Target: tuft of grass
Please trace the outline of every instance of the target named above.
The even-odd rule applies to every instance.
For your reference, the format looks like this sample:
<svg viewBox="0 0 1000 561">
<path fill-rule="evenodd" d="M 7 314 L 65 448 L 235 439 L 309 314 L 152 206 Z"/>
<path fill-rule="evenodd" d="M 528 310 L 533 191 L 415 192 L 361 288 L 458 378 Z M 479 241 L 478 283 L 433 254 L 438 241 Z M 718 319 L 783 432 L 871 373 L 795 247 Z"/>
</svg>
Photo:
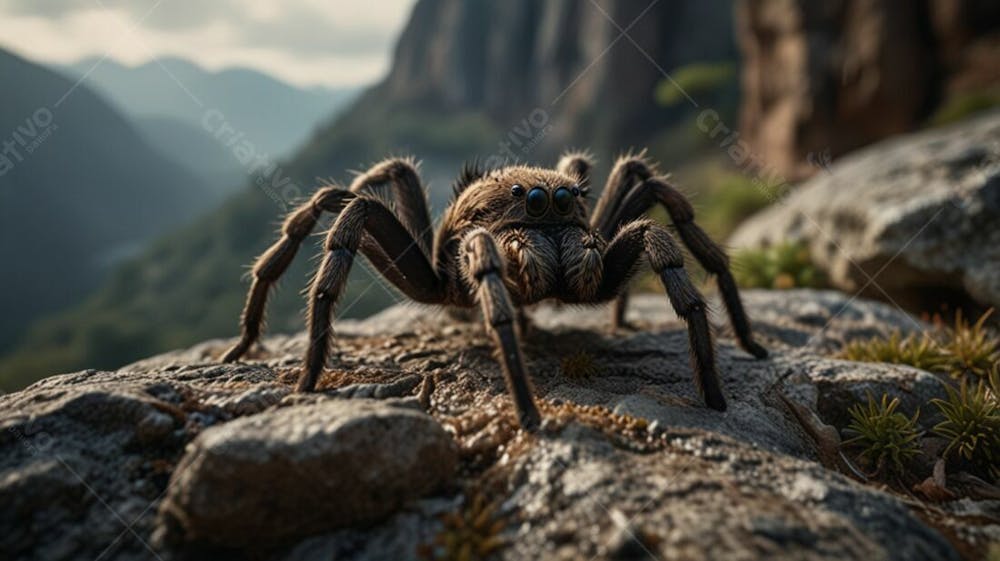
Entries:
<svg viewBox="0 0 1000 561">
<path fill-rule="evenodd" d="M 760 249 L 746 249 L 735 254 L 733 258 L 733 270 L 737 283 L 743 288 L 758 288 L 787 289 L 799 287 L 819 288 L 826 286 L 825 277 L 812 261 L 808 248 L 802 243 L 786 243 Z"/>
<path fill-rule="evenodd" d="M 585 351 L 579 351 L 563 358 L 560 364 L 561 372 L 567 377 L 576 380 L 581 380 L 588 379 L 598 374 L 599 370 L 596 363 L 594 356 Z"/>
<path fill-rule="evenodd" d="M 944 458 L 965 462 L 981 474 L 997 480 L 1000 475 L 1000 402 L 997 397 L 1000 392 L 1000 374 L 995 366 L 988 376 L 989 383 L 980 379 L 972 389 L 969 379 L 963 379 L 958 390 L 950 386 L 946 388 L 948 394 L 946 399 L 933 399 L 932 404 L 936 406 L 945 418 L 933 428 L 935 433 L 949 441 L 943 453 Z"/>
<path fill-rule="evenodd" d="M 480 492 L 467 499 L 456 512 L 446 514 L 442 517 L 444 528 L 436 535 L 432 544 L 424 548 L 423 557 L 433 561 L 481 561 L 489 558 L 504 545 L 500 534 L 508 521 L 498 513 L 498 502 L 490 502 Z"/>
<path fill-rule="evenodd" d="M 990 309 L 979 318 L 976 322 L 971 324 L 963 318 L 960 311 L 956 316 L 955 324 L 944 344 L 944 348 L 950 358 L 951 376 L 972 375 L 980 379 L 985 379 L 989 372 L 1000 360 L 1000 338 L 985 327 L 985 323 L 994 310 Z"/>
<path fill-rule="evenodd" d="M 928 371 L 940 371 L 947 368 L 950 362 L 950 358 L 946 350 L 932 337 L 926 333 L 920 336 L 911 335 L 904 338 L 898 331 L 890 334 L 888 338 L 882 337 L 876 337 L 866 340 L 853 341 L 847 344 L 838 356 L 844 359 L 861 362 L 878 362 L 909 365 Z"/>
<path fill-rule="evenodd" d="M 897 474 L 902 474 L 904 465 L 920 452 L 919 440 L 920 434 L 917 425 L 918 411 L 911 418 L 898 411 L 899 398 L 890 399 L 884 393 L 879 403 L 869 393 L 867 406 L 857 403 L 848 410 L 853 420 L 844 432 L 853 436 L 843 443 L 848 446 L 860 447 L 859 457 L 875 467 L 875 474 L 887 469 Z"/>
</svg>

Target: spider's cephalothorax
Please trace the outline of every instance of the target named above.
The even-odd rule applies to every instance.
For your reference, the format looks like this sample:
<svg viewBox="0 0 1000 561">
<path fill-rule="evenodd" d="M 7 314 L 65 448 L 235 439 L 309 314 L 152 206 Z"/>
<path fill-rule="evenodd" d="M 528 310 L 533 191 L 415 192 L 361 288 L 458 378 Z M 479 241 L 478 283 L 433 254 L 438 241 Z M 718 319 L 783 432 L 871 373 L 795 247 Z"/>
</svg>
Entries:
<svg viewBox="0 0 1000 561">
<path fill-rule="evenodd" d="M 347 190 L 335 185 L 323 187 L 284 221 L 281 238 L 257 260 L 242 320 L 242 338 L 223 357 L 226 362 L 239 359 L 259 337 L 268 289 L 287 268 L 304 238 L 309 235 L 323 211 L 338 215 L 325 240 L 323 259 L 309 290 L 309 344 L 297 389 L 313 391 L 329 352 L 331 312 L 344 287 L 355 256 L 359 250 L 386 279 L 414 301 L 445 306 L 480 307 L 486 325 L 500 351 L 499 356 L 521 425 L 533 429 L 541 421 L 530 390 L 519 339 L 518 308 L 545 299 L 584 304 L 615 301 L 613 322 L 620 324 L 624 317 L 627 283 L 643 256 L 663 283 L 672 306 L 687 323 L 696 383 L 708 406 L 722 411 L 727 406 L 716 373 L 713 344 L 704 301 L 685 273 L 683 255 L 670 232 L 643 217 L 654 204 L 664 205 L 682 241 L 706 270 L 715 275 L 735 333 L 744 349 L 760 358 L 768 352 L 755 342 L 724 252 L 694 222 L 693 208 L 679 191 L 640 157 L 628 156 L 618 159 L 592 212 L 586 203 L 592 163 L 587 154 L 565 154 L 555 170 L 523 166 L 486 170 L 466 166 L 455 186 L 455 196 L 434 236 L 423 188 L 412 161 L 390 158 L 357 177 Z"/>
</svg>

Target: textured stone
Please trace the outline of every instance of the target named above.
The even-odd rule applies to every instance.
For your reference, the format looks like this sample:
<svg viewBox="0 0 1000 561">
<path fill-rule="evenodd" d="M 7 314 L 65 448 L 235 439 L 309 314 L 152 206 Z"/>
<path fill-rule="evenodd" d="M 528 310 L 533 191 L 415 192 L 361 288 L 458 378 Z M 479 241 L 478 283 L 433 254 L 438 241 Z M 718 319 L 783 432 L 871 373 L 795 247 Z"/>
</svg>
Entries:
<svg viewBox="0 0 1000 561">
<path fill-rule="evenodd" d="M 345 526 L 369 524 L 394 512 L 408 502 L 429 493 L 451 479 L 457 460 L 457 451 L 450 437 L 435 420 L 423 413 L 369 400 L 328 400 L 313 404 L 289 407 L 244 418 L 205 431 L 191 444 L 176 469 L 160 513 L 182 528 L 184 539 L 232 546 L 283 541 Z"/>
<path fill-rule="evenodd" d="M 799 187 L 782 202 L 749 219 L 731 236 L 730 244 L 740 247 L 758 247 L 797 239 L 807 244 L 812 256 L 837 287 L 853 292 L 865 288 L 863 295 L 882 299 L 887 292 L 900 304 L 931 310 L 943 300 L 969 297 L 987 306 L 1000 306 L 1000 112 L 996 112 L 945 129 L 933 130 L 880 143 L 837 161 L 828 174 L 821 174 Z"/>
<path fill-rule="evenodd" d="M 846 408 L 869 391 L 900 396 L 907 411 L 944 391 L 934 375 L 907 367 L 854 363 L 830 358 L 847 339 L 928 326 L 891 307 L 831 292 L 801 291 L 744 291 L 747 310 L 772 358 L 756 361 L 734 345 L 720 304 L 713 305 L 720 374 L 731 407 L 723 414 L 704 408 L 691 381 L 686 332 L 663 294 L 634 297 L 628 315 L 636 330 L 612 330 L 607 309 L 540 306 L 532 312 L 536 328 L 525 341 L 525 357 L 547 421 L 541 434 L 532 437 L 513 429 L 509 400 L 490 339 L 479 324 L 454 322 L 435 309 L 399 306 L 364 321 L 337 322 L 334 358 L 320 382 L 324 394 L 290 394 L 307 335 L 266 337 L 264 352 L 250 364 L 218 364 L 215 359 L 232 341 L 218 340 L 147 359 L 113 372 L 88 371 L 51 377 L 0 401 L 0 559 L 149 559 L 152 551 L 165 560 L 210 557 L 220 544 L 233 555 L 293 559 L 411 559 L 442 530 L 441 515 L 462 508 L 466 490 L 487 489 L 500 498 L 501 558 L 627 558 L 645 546 L 662 559 L 699 558 L 846 557 L 955 559 L 955 549 L 942 535 L 978 546 L 1000 539 L 991 502 L 977 502 L 980 524 L 958 517 L 928 525 L 900 497 L 849 480 L 825 466 L 824 449 L 797 420 L 788 403 L 818 414 L 819 422 L 842 426 Z M 561 358 L 585 350 L 593 356 L 595 374 L 576 379 L 561 372 Z M 649 429 L 639 437 L 618 435 L 608 414 L 599 405 Z"/>
</svg>

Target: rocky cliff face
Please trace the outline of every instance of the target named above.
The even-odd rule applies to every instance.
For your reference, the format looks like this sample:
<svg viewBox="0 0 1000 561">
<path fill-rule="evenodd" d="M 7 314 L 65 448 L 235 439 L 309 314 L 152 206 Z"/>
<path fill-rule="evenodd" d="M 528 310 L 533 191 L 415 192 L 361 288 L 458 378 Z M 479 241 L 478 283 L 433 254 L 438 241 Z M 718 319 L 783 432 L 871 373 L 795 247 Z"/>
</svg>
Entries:
<svg viewBox="0 0 1000 561">
<path fill-rule="evenodd" d="M 737 24 L 740 48 L 744 57 L 742 133 L 764 160 L 781 170 L 790 179 L 798 179 L 817 172 L 816 160 L 826 155 L 835 156 L 883 138 L 915 129 L 943 98 L 1000 84 L 1000 3 L 989 0 L 842 0 L 831 2 L 811 2 L 804 0 L 741 0 L 738 4 Z"/>
<path fill-rule="evenodd" d="M 234 365 L 215 362 L 228 341 L 213 341 L 107 372 L 91 370 L 50 378 L 0 400 L 0 559 L 187 559 L 244 558 L 302 560 L 341 559 L 861 559 L 950 560 L 981 555 L 1000 535 L 995 502 L 968 499 L 932 504 L 889 489 L 861 484 L 838 454 L 836 431 L 825 423 L 843 426 L 846 408 L 869 393 L 898 396 L 907 412 L 944 392 L 942 382 L 933 374 L 905 366 L 853 363 L 829 357 L 847 339 L 927 327 L 894 309 L 830 292 L 746 292 L 747 309 L 773 356 L 762 361 L 745 356 L 719 326 L 719 370 L 732 406 L 725 414 L 705 409 L 691 385 L 686 333 L 662 294 L 636 297 L 630 312 L 637 331 L 610 331 L 607 309 L 539 308 L 525 351 L 546 424 L 535 436 L 517 430 L 490 339 L 479 325 L 449 322 L 433 311 L 400 306 L 364 321 L 337 323 L 337 352 L 315 395 L 291 393 L 307 335 L 270 337 L 253 361 Z M 586 348 L 591 362 L 571 369 L 564 360 Z"/>
<path fill-rule="evenodd" d="M 392 71 L 373 95 L 395 104 L 419 103 L 453 110 L 482 110 L 509 129 L 539 109 L 550 115 L 554 135 L 544 141 L 552 146 L 583 145 L 607 133 L 612 141 L 635 144 L 671 120 L 671 111 L 657 105 L 652 94 L 664 73 L 689 62 L 731 60 L 736 56 L 733 37 L 730 0 L 663 0 L 654 4 L 605 0 L 592 3 L 561 0 L 493 2 L 466 0 L 420 0 L 397 45 Z M 620 29 L 626 29 L 632 40 L 620 36 Z"/>
</svg>

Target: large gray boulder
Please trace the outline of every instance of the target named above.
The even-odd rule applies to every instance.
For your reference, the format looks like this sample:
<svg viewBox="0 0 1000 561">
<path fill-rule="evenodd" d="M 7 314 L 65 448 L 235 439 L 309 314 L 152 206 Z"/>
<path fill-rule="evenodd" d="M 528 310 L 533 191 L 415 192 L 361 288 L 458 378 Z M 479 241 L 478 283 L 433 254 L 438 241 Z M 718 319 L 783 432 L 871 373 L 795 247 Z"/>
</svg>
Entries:
<svg viewBox="0 0 1000 561">
<path fill-rule="evenodd" d="M 759 247 L 789 241 L 806 242 L 814 259 L 836 287 L 884 300 L 889 293 L 901 305 L 927 308 L 948 298 L 967 296 L 985 305 L 1000 306 L 1000 111 L 947 128 L 892 139 L 848 155 L 792 192 L 787 198 L 744 223 L 731 237 L 730 244 L 737 247 Z"/>
<path fill-rule="evenodd" d="M 0 400 L 0 558 L 23 559 L 179 559 L 252 555 L 264 559 L 410 559 L 444 553 L 456 539 L 472 539 L 499 558 L 624 559 L 651 552 L 658 558 L 957 559 L 959 548 L 972 551 L 1000 538 L 989 504 L 964 501 L 936 506 L 932 519 L 906 495 L 862 484 L 839 464 L 826 422 L 842 426 L 847 408 L 867 392 L 899 395 L 907 412 L 944 392 L 940 379 L 929 373 L 904 366 L 860 364 L 830 358 L 846 339 L 928 327 L 891 307 L 830 292 L 745 292 L 747 308 L 773 357 L 757 361 L 735 347 L 723 316 L 715 317 L 720 372 L 731 408 L 724 414 L 704 408 L 691 380 L 686 332 L 662 294 L 635 297 L 629 313 L 637 331 L 610 330 L 608 309 L 538 308 L 524 349 L 546 423 L 536 436 L 516 429 L 492 343 L 479 324 L 456 323 L 434 310 L 399 306 L 362 322 L 338 322 L 336 350 L 318 395 L 300 396 L 290 392 L 307 336 L 273 336 L 248 364 L 219 365 L 216 358 L 230 341 L 212 341 L 106 372 L 87 371 L 49 378 Z M 562 360 L 585 350 L 593 361 L 585 375 L 563 371 Z M 962 519 L 959 508 L 983 514 Z"/>
</svg>

